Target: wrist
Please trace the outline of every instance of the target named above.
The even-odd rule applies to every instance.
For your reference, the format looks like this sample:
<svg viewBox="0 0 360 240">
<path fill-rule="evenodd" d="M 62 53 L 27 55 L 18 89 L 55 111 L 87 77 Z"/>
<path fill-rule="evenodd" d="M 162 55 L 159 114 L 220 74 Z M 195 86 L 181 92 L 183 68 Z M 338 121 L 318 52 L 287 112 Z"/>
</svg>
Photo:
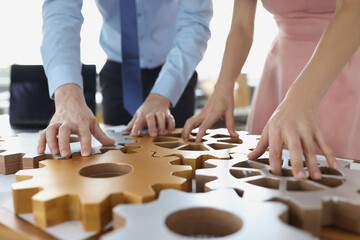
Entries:
<svg viewBox="0 0 360 240">
<path fill-rule="evenodd" d="M 163 106 L 167 106 L 165 107 L 170 108 L 170 105 L 171 103 L 169 99 L 161 95 L 154 93 L 150 93 L 146 99 L 146 101 L 156 101 L 163 105 Z"/>
<path fill-rule="evenodd" d="M 79 104 L 85 104 L 85 99 L 82 90 L 78 85 L 74 84 L 65 84 L 67 85 L 63 85 L 56 89 L 55 93 L 54 91 L 54 95 L 55 105 L 56 109 L 61 109 L 59 108 L 65 107 L 69 108 L 77 106 Z"/>
</svg>

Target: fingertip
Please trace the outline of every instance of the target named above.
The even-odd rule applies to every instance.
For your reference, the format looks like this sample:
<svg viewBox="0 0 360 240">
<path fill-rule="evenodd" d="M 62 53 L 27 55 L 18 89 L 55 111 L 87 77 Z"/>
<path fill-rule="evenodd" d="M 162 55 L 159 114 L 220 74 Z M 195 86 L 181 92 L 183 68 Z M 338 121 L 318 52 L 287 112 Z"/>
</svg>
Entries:
<svg viewBox="0 0 360 240">
<path fill-rule="evenodd" d="M 332 165 L 333 169 L 338 169 L 338 163 L 336 159 L 334 157 L 334 161 L 333 159 Z"/>
<path fill-rule="evenodd" d="M 296 170 L 296 174 L 295 177 L 299 179 L 305 179 L 306 178 L 306 174 L 304 170 L 302 169 L 297 171 Z"/>
</svg>

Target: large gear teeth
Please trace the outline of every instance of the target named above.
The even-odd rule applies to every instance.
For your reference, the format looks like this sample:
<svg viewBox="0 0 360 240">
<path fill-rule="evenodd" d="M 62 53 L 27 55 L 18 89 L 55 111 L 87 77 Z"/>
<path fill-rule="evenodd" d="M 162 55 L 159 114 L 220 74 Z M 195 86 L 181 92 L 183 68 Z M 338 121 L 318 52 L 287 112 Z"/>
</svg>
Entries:
<svg viewBox="0 0 360 240">
<path fill-rule="evenodd" d="M 147 135 L 142 135 L 137 138 L 133 138 L 138 142 L 125 145 L 128 150 L 139 146 L 146 150 L 155 152 L 155 156 L 179 156 L 182 160 L 182 164 L 192 166 L 193 170 L 202 168 L 204 161 L 211 158 L 224 159 L 229 159 L 231 153 L 236 153 L 249 154 L 256 146 L 259 139 L 259 135 L 248 135 L 248 133 L 243 131 L 238 132 L 240 138 L 231 138 L 227 130 L 223 128 L 214 130 L 209 129 L 203 138 L 201 143 L 195 143 L 195 139 L 196 131 L 193 131 L 191 138 L 185 140 L 181 138 L 181 133 L 182 129 L 176 129 L 173 133 L 165 135 L 165 136 L 151 137 Z"/>
<path fill-rule="evenodd" d="M 335 170 L 328 167 L 325 159 L 318 159 L 319 168 L 322 173 L 322 179 L 318 182 L 309 179 L 303 180 L 298 180 L 293 177 L 289 159 L 284 159 L 282 166 L 282 176 L 273 175 L 270 170 L 269 162 L 267 158 L 262 158 L 255 160 L 248 160 L 245 155 L 238 154 L 234 154 L 231 160 L 226 161 L 212 160 L 205 161 L 205 168 L 196 171 L 196 181 L 198 191 L 208 191 L 221 188 L 235 188 L 243 198 L 258 201 L 279 201 L 287 203 L 290 207 L 290 223 L 311 232 L 316 235 L 320 235 L 321 227 L 331 225 L 353 232 L 360 233 L 360 195 L 359 191 L 360 175 L 360 171 L 350 169 L 350 165 L 357 164 L 350 160 L 338 160 L 339 168 Z"/>
<path fill-rule="evenodd" d="M 169 240 L 192 239 L 204 238 L 209 239 L 255 239 L 283 239 L 302 240 L 315 239 L 310 234 L 285 224 L 288 216 L 288 209 L 284 204 L 272 202 L 255 202 L 243 200 L 232 189 L 223 189 L 214 191 L 207 193 L 186 193 L 169 189 L 161 192 L 158 200 L 139 206 L 130 206 L 120 205 L 114 208 L 114 226 L 116 230 L 102 238 L 102 240 L 129 239 L 145 239 L 150 240 L 165 239 Z"/>
<path fill-rule="evenodd" d="M 190 166 L 171 165 L 179 162 L 178 157 L 166 157 L 158 158 L 152 157 L 152 152 L 145 152 L 125 154 L 121 151 L 113 150 L 103 154 L 93 155 L 89 157 L 83 157 L 79 154 L 75 154 L 72 159 L 62 160 L 45 160 L 40 162 L 40 169 L 20 170 L 16 175 L 18 183 L 12 184 L 15 213 L 34 212 L 35 226 L 46 227 L 68 220 L 81 220 L 86 231 L 99 230 L 111 220 L 111 208 L 120 203 L 141 203 L 150 201 L 156 198 L 161 189 L 174 188 L 185 191 L 191 191 L 191 176 L 192 170 Z"/>
</svg>

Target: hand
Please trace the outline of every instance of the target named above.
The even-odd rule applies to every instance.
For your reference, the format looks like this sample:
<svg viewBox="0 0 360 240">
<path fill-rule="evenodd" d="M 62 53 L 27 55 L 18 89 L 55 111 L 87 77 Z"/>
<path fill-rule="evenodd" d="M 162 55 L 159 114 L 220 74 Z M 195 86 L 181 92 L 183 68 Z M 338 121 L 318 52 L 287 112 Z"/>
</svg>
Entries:
<svg viewBox="0 0 360 240">
<path fill-rule="evenodd" d="M 55 97 L 56 111 L 48 126 L 40 135 L 37 149 L 38 153 L 44 153 L 47 144 L 52 154 L 56 154 L 60 153 L 62 157 L 67 157 L 71 154 L 70 143 L 70 134 L 77 134 L 80 140 L 81 148 L 81 153 L 83 156 L 87 156 L 91 154 L 91 135 L 93 135 L 98 141 L 104 145 L 113 145 L 116 143 L 112 139 L 106 136 L 106 135 L 101 129 L 98 122 L 93 114 L 86 104 L 81 90 L 77 85 L 71 84 L 60 86 L 55 92 Z"/>
<path fill-rule="evenodd" d="M 288 148 L 290 155 L 293 175 L 299 179 L 305 179 L 306 175 L 303 166 L 303 154 L 305 157 L 306 164 L 311 178 L 315 180 L 321 179 L 321 173 L 317 165 L 316 152 L 316 145 L 326 158 L 330 167 L 337 168 L 337 162 L 331 149 L 328 145 L 320 129 L 316 112 L 316 107 L 308 107 L 304 101 L 293 99 L 285 99 L 275 111 L 263 130 L 262 135 L 258 144 L 254 151 L 248 155 L 248 159 L 255 159 L 262 155 L 269 145 L 269 160 L 272 173 L 277 175 L 281 175 L 282 149 L 285 144 Z"/>
<path fill-rule="evenodd" d="M 221 88 L 219 90 L 215 90 L 200 113 L 192 117 L 186 121 L 182 134 L 182 138 L 188 138 L 191 131 L 195 127 L 199 126 L 199 130 L 196 137 L 196 142 L 199 143 L 205 134 L 207 129 L 209 128 L 217 121 L 221 118 L 221 119 L 225 120 L 226 126 L 228 130 L 231 137 L 238 137 L 235 126 L 234 121 L 234 107 L 233 88 L 230 87 L 229 89 Z"/>
<path fill-rule="evenodd" d="M 166 133 L 166 121 L 167 123 L 167 131 L 170 132 L 174 131 L 175 127 L 175 121 L 169 110 L 170 105 L 170 101 L 166 98 L 160 95 L 156 94 L 149 94 L 149 95 L 141 106 L 139 107 L 134 116 L 127 126 L 123 131 L 131 132 L 131 135 L 135 137 L 139 135 L 142 129 L 146 124 L 148 127 L 149 135 L 152 136 L 163 135 Z"/>
</svg>

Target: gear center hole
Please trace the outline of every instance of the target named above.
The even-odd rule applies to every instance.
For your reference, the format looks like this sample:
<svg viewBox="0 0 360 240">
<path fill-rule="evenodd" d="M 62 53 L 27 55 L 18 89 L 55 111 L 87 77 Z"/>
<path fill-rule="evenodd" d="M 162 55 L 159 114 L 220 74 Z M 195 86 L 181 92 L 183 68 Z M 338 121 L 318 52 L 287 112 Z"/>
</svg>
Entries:
<svg viewBox="0 0 360 240">
<path fill-rule="evenodd" d="M 133 171 L 133 169 L 130 165 L 111 163 L 105 163 L 103 164 L 97 164 L 88 166 L 83 168 L 79 170 L 79 174 L 82 176 L 92 178 L 108 178 L 122 176 L 127 174 Z"/>
<path fill-rule="evenodd" d="M 212 208 L 191 208 L 189 209 L 181 210 L 173 213 L 166 218 L 166 226 L 174 232 L 183 236 L 199 238 L 210 237 L 222 237 L 227 236 L 236 232 L 240 230 L 242 226 L 242 221 L 240 218 L 229 212 Z"/>
</svg>

